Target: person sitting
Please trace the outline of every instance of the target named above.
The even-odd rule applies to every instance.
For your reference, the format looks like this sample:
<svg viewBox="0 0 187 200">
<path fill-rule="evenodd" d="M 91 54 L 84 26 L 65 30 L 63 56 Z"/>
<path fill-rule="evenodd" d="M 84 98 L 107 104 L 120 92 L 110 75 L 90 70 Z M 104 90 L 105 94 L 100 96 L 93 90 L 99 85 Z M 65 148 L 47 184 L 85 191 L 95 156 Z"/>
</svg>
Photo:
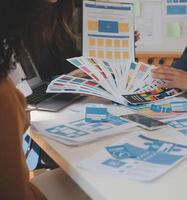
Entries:
<svg viewBox="0 0 187 200">
<path fill-rule="evenodd" d="M 40 175 L 32 180 L 29 180 L 29 172 L 26 165 L 25 158 L 22 147 L 22 135 L 29 126 L 29 113 L 25 112 L 26 107 L 26 103 L 23 96 L 15 87 L 8 75 L 10 68 L 13 68 L 15 63 L 11 59 L 14 51 L 15 59 L 19 61 L 19 51 L 21 43 L 21 34 L 24 30 L 24 24 L 26 8 L 29 0 L 2 0 L 0 4 L 0 27 L 1 25 L 0 34 L 0 111 L 0 128 L 1 130 L 0 134 L 1 138 L 0 143 L 0 199 L 5 200 L 47 200 L 45 199 L 54 200 L 58 200 L 62 199 L 67 200 L 79 199 L 83 200 L 88 198 L 76 184 L 60 169 L 53 170 Z"/>
<path fill-rule="evenodd" d="M 166 82 L 163 86 L 163 87 L 170 88 L 177 88 L 186 91 L 187 89 L 187 49 L 186 47 L 180 59 L 173 63 L 172 66 L 162 66 L 157 68 L 152 71 L 152 77 L 158 79 L 165 80 Z"/>
<path fill-rule="evenodd" d="M 81 48 L 76 46 L 79 39 L 79 43 L 83 39 L 77 36 L 82 35 L 82 0 L 33 0 L 28 2 L 27 11 L 24 16 L 25 22 L 25 26 L 24 31 L 22 34 L 22 38 L 23 44 L 19 50 L 21 55 L 26 55 L 21 53 L 25 47 L 31 56 L 34 63 L 39 73 L 42 80 L 48 80 L 57 75 L 68 74 L 73 76 L 84 77 L 88 77 L 82 70 L 78 69 L 68 62 L 66 60 L 67 58 L 77 56 L 81 56 Z M 56 164 L 46 155 L 44 151 L 39 148 L 37 144 L 33 144 L 35 150 L 39 155 L 39 161 L 37 167 L 54 168 L 56 167 Z M 141 34 L 136 30 L 134 34 L 135 38 L 135 41 L 139 40 Z M 20 56 L 20 61 L 21 65 L 25 65 L 24 61 L 25 61 L 24 57 Z M 80 9 L 79 15 L 75 15 L 75 8 Z M 75 24 L 78 28 L 78 32 L 74 30 Z"/>
<path fill-rule="evenodd" d="M 22 38 L 24 46 L 19 50 L 23 52 L 25 47 L 29 52 L 42 80 L 47 80 L 54 76 L 63 74 L 67 74 L 73 71 L 78 71 L 75 67 L 65 60 L 70 57 L 81 56 L 81 51 L 77 49 L 76 43 L 77 37 L 73 30 L 73 21 L 74 5 L 73 0 L 33 0 L 28 2 L 27 11 L 25 18 L 25 29 Z M 24 64 L 24 58 L 20 61 L 23 66 Z M 76 73 L 73 74 L 76 75 Z"/>
<path fill-rule="evenodd" d="M 25 16 L 26 23 L 24 32 L 23 37 L 24 48 L 28 50 L 39 72 L 40 76 L 43 80 L 50 79 L 54 76 L 64 74 L 69 74 L 75 76 L 82 77 L 87 76 L 86 74 L 69 63 L 65 60 L 71 57 L 82 56 L 82 51 L 81 47 L 76 43 L 82 43 L 82 0 L 33 0 L 28 2 L 27 11 L 28 15 Z M 135 38 L 135 41 L 139 40 L 141 34 L 136 30 L 134 34 Z M 21 64 L 24 65 L 24 58 L 21 60 Z M 80 10 L 77 15 L 76 10 Z M 74 30 L 77 28 L 79 30 Z"/>
</svg>

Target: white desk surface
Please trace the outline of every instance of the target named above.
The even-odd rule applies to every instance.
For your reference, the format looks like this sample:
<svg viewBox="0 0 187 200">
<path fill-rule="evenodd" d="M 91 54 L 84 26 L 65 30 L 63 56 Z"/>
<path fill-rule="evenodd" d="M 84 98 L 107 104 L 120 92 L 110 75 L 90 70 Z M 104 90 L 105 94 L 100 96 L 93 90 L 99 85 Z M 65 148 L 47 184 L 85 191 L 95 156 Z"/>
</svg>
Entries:
<svg viewBox="0 0 187 200">
<path fill-rule="evenodd" d="M 36 133 L 32 132 L 31 136 L 39 145 L 43 149 L 58 163 L 60 167 L 64 169 L 73 179 L 92 199 L 97 200 L 187 200 L 187 160 L 186 160 L 179 164 L 167 173 L 156 180 L 148 183 L 133 181 L 123 177 L 121 178 L 117 177 L 98 174 L 90 171 L 86 171 L 75 166 L 75 163 L 80 161 L 92 155 L 103 148 L 103 147 L 121 139 L 124 135 L 119 135 L 101 139 L 98 141 L 92 143 L 77 147 L 71 147 L 67 146 L 48 138 L 42 136 Z M 33 121 L 55 119 L 53 118 L 59 117 L 66 121 L 70 117 L 78 113 L 67 108 L 58 113 L 45 112 L 37 111 L 33 111 L 31 116 Z M 120 112 L 124 115 L 124 110 L 121 106 L 120 108 L 114 106 L 113 110 Z M 86 102 L 93 102 L 93 98 L 88 98 Z M 76 106 L 79 107 L 79 104 Z"/>
</svg>

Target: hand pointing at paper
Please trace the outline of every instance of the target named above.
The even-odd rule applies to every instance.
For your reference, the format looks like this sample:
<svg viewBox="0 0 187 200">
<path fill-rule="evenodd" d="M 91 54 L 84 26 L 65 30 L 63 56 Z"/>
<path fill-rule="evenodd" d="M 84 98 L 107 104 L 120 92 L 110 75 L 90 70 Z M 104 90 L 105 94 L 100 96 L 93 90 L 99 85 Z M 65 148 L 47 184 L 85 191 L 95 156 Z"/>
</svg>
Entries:
<svg viewBox="0 0 187 200">
<path fill-rule="evenodd" d="M 152 77 L 156 79 L 159 79 L 167 81 L 168 82 L 164 85 L 163 86 L 167 88 L 178 88 L 182 90 L 187 90 L 187 72 L 183 70 L 172 68 L 174 67 L 162 66 L 155 69 L 153 69 L 152 72 Z"/>
</svg>

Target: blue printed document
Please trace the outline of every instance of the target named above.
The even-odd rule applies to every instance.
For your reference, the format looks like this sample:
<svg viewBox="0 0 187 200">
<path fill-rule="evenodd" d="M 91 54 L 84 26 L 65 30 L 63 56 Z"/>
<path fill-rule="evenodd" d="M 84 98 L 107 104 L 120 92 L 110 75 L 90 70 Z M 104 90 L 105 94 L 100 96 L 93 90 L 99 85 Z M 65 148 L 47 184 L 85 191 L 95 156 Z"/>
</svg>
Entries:
<svg viewBox="0 0 187 200">
<path fill-rule="evenodd" d="M 85 108 L 85 121 L 88 122 L 107 122 L 108 120 L 108 116 L 109 114 L 106 106 L 99 104 L 88 104 Z"/>
<path fill-rule="evenodd" d="M 187 152 L 187 146 L 173 142 L 159 139 L 155 138 L 150 134 L 146 134 L 145 132 L 139 132 L 124 136 L 124 138 L 117 143 L 107 146 L 102 150 L 95 154 L 95 155 L 84 160 L 78 164 L 79 167 L 97 173 L 105 174 L 111 176 L 115 175 L 121 178 L 127 178 L 139 181 L 152 181 L 165 173 L 181 161 L 186 158 Z"/>
<path fill-rule="evenodd" d="M 101 122 L 103 121 L 95 122 L 86 122 L 84 117 L 81 117 L 77 115 L 72 117 L 70 121 L 65 123 L 60 119 L 59 118 L 54 120 L 37 122 L 33 122 L 32 124 L 32 128 L 38 132 L 38 133 L 56 140 L 68 145 L 80 145 L 89 142 L 94 141 L 105 136 L 115 135 L 120 134 L 127 132 L 129 128 L 132 128 L 136 126 L 136 124 L 120 118 L 119 116 L 108 114 L 107 121 L 108 122 Z"/>
<path fill-rule="evenodd" d="M 187 112 L 187 101 L 182 101 L 178 102 L 171 102 L 171 107 L 173 112 Z"/>
<path fill-rule="evenodd" d="M 185 115 L 181 115 L 174 118 L 162 120 L 165 123 L 171 127 L 175 130 L 177 135 L 184 136 L 184 140 L 186 140 L 187 138 L 187 114 L 183 114 Z"/>
</svg>

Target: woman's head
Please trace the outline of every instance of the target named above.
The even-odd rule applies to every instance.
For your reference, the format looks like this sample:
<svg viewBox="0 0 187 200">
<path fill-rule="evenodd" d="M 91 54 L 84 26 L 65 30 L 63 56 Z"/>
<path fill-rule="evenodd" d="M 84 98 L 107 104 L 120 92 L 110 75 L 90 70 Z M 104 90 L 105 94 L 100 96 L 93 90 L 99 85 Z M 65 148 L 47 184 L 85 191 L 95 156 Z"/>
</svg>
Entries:
<svg viewBox="0 0 187 200">
<path fill-rule="evenodd" d="M 0 79 L 8 74 L 10 59 L 13 49 L 18 52 L 21 39 L 26 39 L 28 43 L 31 42 L 31 46 L 36 44 L 32 44 L 33 42 L 36 43 L 36 41 L 32 41 L 33 37 L 35 37 L 35 32 L 39 31 L 44 39 L 50 42 L 53 42 L 58 49 L 63 48 L 67 49 L 68 47 L 64 45 L 72 43 L 73 34 L 71 30 L 71 23 L 73 12 L 73 0 L 2 0 L 0 4 Z M 37 27 L 38 30 L 32 29 L 33 27 Z M 34 26 L 31 25 L 34 24 Z"/>
<path fill-rule="evenodd" d="M 6 76 L 10 67 L 10 58 L 12 54 L 13 50 L 15 50 L 16 51 L 20 43 L 20 35 L 22 31 L 24 23 L 24 17 L 26 9 L 27 1 L 28 0 L 2 0 L 0 4 L 0 80 Z"/>
<path fill-rule="evenodd" d="M 72 19 L 74 7 L 73 4 L 73 0 L 33 0 L 29 2 L 28 21 L 25 34 L 26 35 L 25 42 L 26 46 L 32 51 L 32 54 L 36 54 L 38 49 L 40 49 L 40 45 L 41 41 L 47 41 L 47 43 L 52 44 L 59 50 L 67 49 L 65 53 L 71 48 L 69 46 L 75 42 L 75 36 L 72 31 Z M 33 55 L 36 56 L 38 55 Z"/>
<path fill-rule="evenodd" d="M 41 22 L 44 23 L 43 29 L 43 33 L 44 37 L 49 40 L 56 39 L 57 35 L 55 36 L 58 32 L 62 35 L 60 36 L 66 36 L 72 38 L 74 37 L 71 27 L 73 12 L 74 5 L 73 4 L 73 0 L 47 0 L 47 5 L 45 4 L 41 5 L 42 16 L 43 21 Z"/>
</svg>

